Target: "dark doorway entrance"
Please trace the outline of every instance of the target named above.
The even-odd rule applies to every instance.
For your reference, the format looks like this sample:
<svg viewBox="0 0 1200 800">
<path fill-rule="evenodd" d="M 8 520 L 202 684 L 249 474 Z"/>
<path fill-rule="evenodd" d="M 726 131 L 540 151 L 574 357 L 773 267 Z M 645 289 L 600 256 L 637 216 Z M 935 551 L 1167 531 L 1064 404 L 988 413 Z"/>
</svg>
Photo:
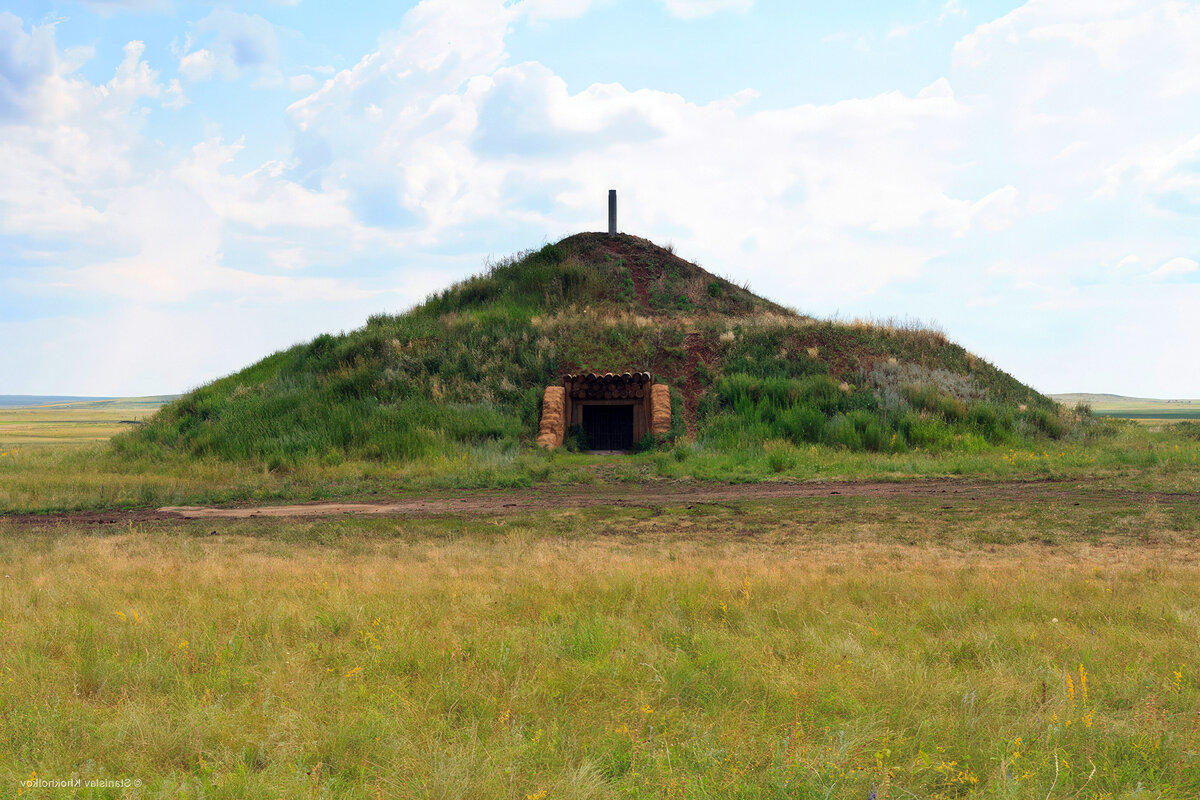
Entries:
<svg viewBox="0 0 1200 800">
<path fill-rule="evenodd" d="M 587 436 L 589 450 L 630 450 L 633 446 L 633 404 L 622 405 L 584 405 L 581 410 L 583 427 Z"/>
</svg>

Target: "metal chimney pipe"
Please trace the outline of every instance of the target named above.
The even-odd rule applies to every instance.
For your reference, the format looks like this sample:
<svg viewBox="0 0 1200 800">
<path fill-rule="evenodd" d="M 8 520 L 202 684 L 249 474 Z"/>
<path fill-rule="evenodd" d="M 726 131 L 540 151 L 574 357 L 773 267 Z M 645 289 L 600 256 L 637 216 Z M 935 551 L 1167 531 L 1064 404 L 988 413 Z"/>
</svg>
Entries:
<svg viewBox="0 0 1200 800">
<path fill-rule="evenodd" d="M 609 222 L 608 231 L 608 235 L 613 236 L 617 235 L 617 193 L 615 189 L 610 189 L 608 195 L 608 218 Z"/>
</svg>

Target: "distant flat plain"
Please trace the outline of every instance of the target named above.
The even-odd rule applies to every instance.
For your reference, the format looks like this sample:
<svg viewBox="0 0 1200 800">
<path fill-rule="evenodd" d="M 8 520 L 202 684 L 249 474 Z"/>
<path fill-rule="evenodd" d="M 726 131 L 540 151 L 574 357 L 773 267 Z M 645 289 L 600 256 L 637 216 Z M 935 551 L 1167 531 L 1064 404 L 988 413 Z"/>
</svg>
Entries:
<svg viewBox="0 0 1200 800">
<path fill-rule="evenodd" d="M 133 398 L 73 399 L 64 400 L 23 396 L 0 395 L 0 453 L 11 448 L 65 444 L 87 444 L 105 441 L 150 415 L 173 397 L 168 395 Z"/>
<path fill-rule="evenodd" d="M 1160 399 L 1131 397 L 1109 394 L 1085 393 L 1070 393 L 1049 395 L 1055 400 L 1069 407 L 1081 402 L 1088 404 L 1096 415 L 1151 421 L 1169 421 L 1193 419 L 1200 419 L 1200 399 Z"/>
</svg>

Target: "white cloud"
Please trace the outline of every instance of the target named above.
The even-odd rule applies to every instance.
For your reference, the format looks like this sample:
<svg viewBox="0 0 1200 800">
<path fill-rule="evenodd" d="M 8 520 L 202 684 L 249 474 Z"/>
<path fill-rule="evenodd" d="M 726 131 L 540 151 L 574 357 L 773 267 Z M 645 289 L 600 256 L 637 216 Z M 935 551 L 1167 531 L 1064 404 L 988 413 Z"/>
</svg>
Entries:
<svg viewBox="0 0 1200 800">
<path fill-rule="evenodd" d="M 352 206 L 365 197 L 376 213 L 382 206 L 376 186 L 397 186 L 389 201 L 406 218 L 416 220 L 415 240 L 432 241 L 457 226 L 514 218 L 554 225 L 588 216 L 596 205 L 597 186 L 618 185 L 625 199 L 656 210 L 648 220 L 677 229 L 707 231 L 709 240 L 725 239 L 732 247 L 752 236 L 766 264 L 784 265 L 792 252 L 811 247 L 856 277 L 855 291 L 870 291 L 896 276 L 911 276 L 921 260 L 937 252 L 928 246 L 856 243 L 846 233 L 853 228 L 885 234 L 927 226 L 956 231 L 970 225 L 971 202 L 949 196 L 940 184 L 952 169 L 943 159 L 965 112 L 944 80 L 912 98 L 896 93 L 824 106 L 807 106 L 742 116 L 739 109 L 751 92 L 699 107 L 674 94 L 599 84 L 570 95 L 565 82 L 542 64 L 502 65 L 502 40 L 486 36 L 456 38 L 454 65 L 470 62 L 483 72 L 465 81 L 463 73 L 442 71 L 448 54 L 422 48 L 449 39 L 410 26 L 398 47 L 392 41 L 290 109 L 298 129 L 323 160 L 302 166 L 306 182 L 347 192 Z M 553 216 L 520 208 L 527 198 L 515 186 L 561 186 L 546 199 L 556 207 Z M 805 196 L 797 202 L 786 201 L 799 185 Z M 503 30 L 508 21 L 497 17 L 494 32 Z"/>
<path fill-rule="evenodd" d="M 526 18 L 536 21 L 544 21 L 575 18 L 585 13 L 593 4 L 595 0 L 523 0 L 520 5 L 521 12 Z"/>
<path fill-rule="evenodd" d="M 891 28 L 886 35 L 886 38 L 905 38 L 925 27 L 925 23 L 914 23 L 912 24 L 905 24 L 897 25 Z"/>
<path fill-rule="evenodd" d="M 287 84 L 289 91 L 300 93 L 310 92 L 317 88 L 319 82 L 314 76 L 307 74 L 301 74 L 288 77 Z"/>
<path fill-rule="evenodd" d="M 207 80 L 212 77 L 216 69 L 216 59 L 212 51 L 201 48 L 181 56 L 179 67 L 179 73 L 188 80 L 198 82 Z"/>
<path fill-rule="evenodd" d="M 1150 277 L 1157 280 L 1169 280 L 1186 276 L 1196 272 L 1200 267 L 1200 262 L 1184 257 L 1176 257 L 1167 261 L 1151 273 Z"/>
<path fill-rule="evenodd" d="M 153 12 L 158 13 L 170 11 L 173 7 L 171 0 L 80 0 L 87 7 L 105 17 L 123 11 L 139 13 Z"/>
<path fill-rule="evenodd" d="M 525 243 L 602 225 L 604 190 L 620 190 L 623 228 L 676 243 L 682 252 L 780 299 L 820 313 L 915 313 L 978 332 L 992 319 L 1003 366 L 1039 380 L 1055 379 L 1043 342 L 1087 328 L 1097 313 L 1126 334 L 1165 297 L 1173 311 L 1152 322 L 1171 342 L 1189 339 L 1181 298 L 1197 298 L 1194 223 L 1200 214 L 1200 139 L 1195 134 L 1200 9 L 1186 4 L 1036 0 L 969 33 L 956 47 L 950 73 L 921 90 L 756 110 L 750 89 L 703 105 L 669 92 L 604 83 L 574 89 L 544 63 L 510 63 L 504 44 L 512 27 L 585 12 L 588 0 L 557 5 L 541 0 L 424 0 L 349 70 L 282 77 L 273 30 L 248 15 L 221 10 L 199 25 L 179 65 L 184 81 L 253 74 L 310 93 L 287 108 L 296 146 L 256 166 L 243 163 L 251 149 L 209 133 L 184 154 L 160 148 L 140 133 L 147 107 L 187 102 L 179 82 L 163 84 L 135 41 L 108 83 L 93 85 L 77 73 L 86 52 L 57 53 L 51 26 L 26 30 L 1 13 L 0 88 L 0 161 L 9 166 L 0 188 L 0 231 L 66 242 L 66 255 L 41 270 L 42 284 L 106 295 L 151 311 L 164 303 L 311 303 L 322 297 L 359 310 L 430 288 L 462 264 L 421 274 L 399 269 L 404 292 L 340 276 L 337 265 L 403 260 L 418 250 L 498 248 L 492 233 Z M 674 14 L 745 10 L 745 3 L 675 3 Z M 1137 353 L 1114 340 L 1110 362 Z M 962 17 L 962 8 L 950 1 L 941 18 Z M 1064 343 L 1062 352 L 1085 353 L 1084 345 Z M 1140 364 L 1126 374 L 1150 380 Z"/>
<path fill-rule="evenodd" d="M 77 52 L 72 59 L 51 58 L 50 71 L 35 82 L 29 82 L 20 103 L 21 116 L 0 127 L 0 149 L 6 165 L 5 181 L 0 182 L 0 232 L 9 234 L 82 237 L 88 246 L 111 244 L 104 213 L 107 192 L 131 178 L 135 171 L 131 159 L 145 112 L 142 100 L 167 96 L 167 105 L 179 103 L 179 95 L 160 85 L 155 71 L 141 58 L 145 47 L 137 41 L 126 44 L 123 58 L 109 82 L 95 86 L 73 73 L 81 63 Z M 35 28 L 31 41 L 47 41 L 53 49 L 53 28 Z"/>
<path fill-rule="evenodd" d="M 312 191 L 282 177 L 283 166 L 272 161 L 244 175 L 231 175 L 225 170 L 242 147 L 241 142 L 226 146 L 220 139 L 204 141 L 193 149 L 192 156 L 181 163 L 172 171 L 171 176 L 203 199 L 207 207 L 222 220 L 243 224 L 258 230 L 274 227 L 292 227 L 311 230 L 335 228 L 352 232 L 356 223 L 344 204 L 345 196 L 337 191 Z"/>
<path fill-rule="evenodd" d="M 1122 276 L 1126 276 L 1140 272 L 1143 261 L 1139 255 L 1131 253 L 1123 257 L 1116 265 L 1114 269 L 1114 274 Z"/>
<path fill-rule="evenodd" d="M 942 6 L 939 14 L 938 23 L 940 24 L 953 17 L 965 17 L 967 13 L 966 9 L 962 8 L 960 0 L 947 0 Z"/>
<path fill-rule="evenodd" d="M 1179 73 L 1200 74 L 1200 56 L 1193 44 L 1200 39 L 1200 5 L 1173 2 L 1033 0 L 999 19 L 979 26 L 956 44 L 951 79 L 962 102 L 975 110 L 979 123 L 967 129 L 965 140 L 974 150 L 974 172 L 1002 176 L 1029 201 L 1008 224 L 1029 215 L 1052 212 L 1058 215 L 1053 234 L 1041 238 L 1089 257 L 1063 257 L 1045 273 L 1058 282 L 1091 280 L 1099 257 L 1089 253 L 1093 245 L 1139 251 L 1153 263 L 1150 253 L 1186 247 L 1184 230 L 1160 221 L 1155 231 L 1149 220 L 1195 220 L 1200 213 L 1200 138 L 1195 135 L 1195 113 L 1200 104 L 1200 81 L 1189 93 L 1163 100 L 1164 86 L 1183 93 Z"/>
<path fill-rule="evenodd" d="M 240 175 L 228 171 L 238 147 L 213 140 L 200 143 L 189 157 L 165 169 L 152 158 L 155 147 L 140 135 L 145 99 L 161 99 L 166 108 L 187 102 L 177 81 L 164 85 L 143 57 L 144 45 L 136 41 L 125 45 L 123 58 L 109 81 L 97 86 L 66 70 L 78 67 L 73 61 L 51 58 L 39 81 L 28 81 L 21 103 L 22 119 L 0 127 L 0 156 L 6 165 L 6 178 L 0 185 L 0 232 L 52 240 L 58 251 L 53 261 L 29 272 L 24 285 L 97 297 L 106 296 L 144 304 L 181 302 L 200 296 L 231 296 L 281 303 L 323 299 L 335 302 L 361 301 L 372 292 L 334 277 L 266 274 L 246 267 L 256 263 L 253 256 L 243 256 L 236 265 L 229 265 L 229 251 L 281 252 L 279 230 L 341 231 L 329 239 L 353 254 L 365 241 L 338 192 L 314 192 L 282 177 L 282 167 L 272 162 Z M 28 45 L 47 35 L 53 48 L 52 30 L 25 36 Z M 294 270 L 303 262 L 293 256 L 288 265 Z"/>
<path fill-rule="evenodd" d="M 979 222 L 987 231 L 999 231 L 1010 227 L 1020 212 L 1020 193 L 1013 185 L 1007 185 L 989 194 L 974 204 L 971 209 L 973 219 Z"/>
<path fill-rule="evenodd" d="M 53 316 L 25 321 L 0 321 L 0 340 L 23 343 L 21 347 L 0 348 L 0 373 L 21 377 L 23 387 L 37 393 L 109 395 L 145 395 L 182 392 L 250 364 L 270 352 L 306 340 L 323 331 L 346 329 L 359 325 L 363 317 L 377 307 L 379 297 L 368 300 L 340 304 L 318 301 L 298 301 L 285 313 L 279 313 L 277 305 L 258 302 L 203 304 L 169 307 L 126 300 L 115 310 L 98 309 L 84 316 Z"/>
<path fill-rule="evenodd" d="M 172 110 L 179 110 L 189 103 L 190 101 L 185 94 L 178 79 L 172 78 L 169 83 L 163 94 L 166 99 L 162 102 L 163 107 Z"/>
<path fill-rule="evenodd" d="M 308 252 L 302 247 L 283 247 L 273 250 L 269 254 L 272 264 L 278 268 L 287 271 L 299 270 L 309 264 Z"/>
<path fill-rule="evenodd" d="M 1030 217 L 1053 213 L 1081 184 L 1097 186 L 1096 149 L 1110 143 L 1081 139 L 1073 124 L 1038 145 L 1058 167 L 1026 171 L 1016 153 L 1017 169 L 989 183 L 986 170 L 961 189 L 964 166 L 980 156 L 969 149 L 973 140 L 988 141 L 988 131 L 1011 130 L 1019 141 L 1028 126 L 1055 124 L 1035 107 L 1036 97 L 991 92 L 1019 60 L 1031 60 L 1012 37 L 1040 46 L 1042 22 L 1059 36 L 1074 37 L 1046 18 L 1031 32 L 1014 27 L 1001 44 L 1013 50 L 1001 59 L 961 60 L 951 80 L 940 79 L 912 97 L 894 92 L 875 97 L 741 115 L 733 98 L 699 107 L 674 94 L 599 84 L 570 95 L 563 80 L 537 62 L 504 67 L 503 37 L 520 8 L 480 3 L 488 22 L 454 38 L 445 34 L 445 5 L 428 1 L 386 45 L 289 110 L 321 161 L 305 161 L 306 181 L 346 191 L 354 208 L 354 197 L 382 200 L 415 225 L 414 239 L 433 242 L 458 226 L 489 219 L 539 220 L 552 226 L 590 218 L 600 187 L 619 186 L 624 200 L 645 209 L 641 221 L 647 228 L 703 234 L 705 252 L 735 264 L 751 246 L 759 272 L 790 275 L 795 252 L 812 254 L 850 278 L 851 295 L 873 292 L 893 281 L 914 279 L 931 260 L 952 249 L 950 237 L 1001 233 Z M 557 187 L 541 202 L 553 205 L 553 214 L 522 209 L 530 186 Z M 965 39 L 991 58 L 995 39 L 984 26 Z M 1064 118 L 1090 120 L 1089 111 L 1065 107 Z M 382 182 L 399 188 L 386 199 L 375 188 Z M 960 8 L 947 3 L 944 16 L 959 16 Z"/>
<path fill-rule="evenodd" d="M 683 19 L 692 19 L 710 15 L 722 11 L 732 11 L 738 13 L 746 13 L 752 8 L 754 0 L 662 0 L 667 9 L 673 16 Z"/>
<path fill-rule="evenodd" d="M 158 73 L 150 68 L 147 62 L 141 59 L 145 49 L 144 43 L 140 41 L 132 41 L 125 45 L 124 50 L 125 55 L 114 76 L 105 86 L 105 91 L 122 102 L 123 107 L 131 107 L 136 100 L 145 96 L 156 97 L 164 90 L 157 80 Z"/>
<path fill-rule="evenodd" d="M 202 81 L 218 75 L 227 80 L 237 79 L 244 71 L 251 70 L 274 77 L 278 58 L 278 42 L 274 26 L 261 16 L 237 12 L 223 8 L 217 8 L 195 25 L 195 35 L 180 60 L 180 73 L 189 80 Z M 203 46 L 192 49 L 197 43 Z"/>
<path fill-rule="evenodd" d="M 0 122 L 20 117 L 29 112 L 43 83 L 55 74 L 58 61 L 54 38 L 54 25 L 35 26 L 30 33 L 25 33 L 22 19 L 7 11 L 1 11 L 0 16 Z"/>
<path fill-rule="evenodd" d="M 888 30 L 885 38 L 889 39 L 906 38 L 926 28 L 931 24 L 941 26 L 949 20 L 966 16 L 966 10 L 961 7 L 960 0 L 948 0 L 942 6 L 936 20 L 924 20 L 912 23 L 895 25 Z"/>
<path fill-rule="evenodd" d="M 1200 134 L 1181 142 L 1173 136 L 1167 142 L 1145 147 L 1115 161 L 1105 169 L 1103 185 L 1096 191 L 1099 196 L 1114 197 L 1132 191 L 1150 211 L 1177 216 L 1200 216 Z"/>
<path fill-rule="evenodd" d="M 1143 59 L 1143 66 L 1154 69 L 1166 62 L 1184 59 L 1187 64 L 1197 64 L 1193 43 L 1200 12 L 1193 4 L 1163 0 L 1152 2 L 1137 0 L 1031 0 L 1019 8 L 992 22 L 981 25 L 958 42 L 953 50 L 956 61 L 972 66 L 1007 57 L 1015 51 L 1041 47 L 1037 67 L 1067 68 L 1073 77 L 1088 72 L 1118 73 L 1125 65 Z"/>
</svg>

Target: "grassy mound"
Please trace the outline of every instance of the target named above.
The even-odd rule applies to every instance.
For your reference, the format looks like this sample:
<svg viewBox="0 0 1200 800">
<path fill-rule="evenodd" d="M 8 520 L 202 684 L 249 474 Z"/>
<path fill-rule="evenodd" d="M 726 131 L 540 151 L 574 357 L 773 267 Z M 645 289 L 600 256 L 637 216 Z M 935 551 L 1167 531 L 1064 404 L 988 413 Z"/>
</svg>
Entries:
<svg viewBox="0 0 1200 800">
<path fill-rule="evenodd" d="M 284 465 L 314 459 L 335 463 L 347 457 L 388 460 L 514 452 L 536 435 L 542 390 L 566 372 L 593 370 L 649 370 L 672 387 L 676 434 L 691 433 L 697 445 L 725 451 L 758 447 L 771 440 L 883 451 L 985 447 L 1038 436 L 1061 437 L 1070 433 L 1069 417 L 1053 402 L 933 331 L 906 326 L 820 321 L 775 304 L 637 237 L 586 233 L 501 262 L 482 274 L 446 289 L 405 314 L 372 316 L 364 328 L 336 336 L 325 334 L 191 392 L 167 406 L 141 428 L 113 441 L 118 451 L 135 455 L 183 454 Z"/>
</svg>

